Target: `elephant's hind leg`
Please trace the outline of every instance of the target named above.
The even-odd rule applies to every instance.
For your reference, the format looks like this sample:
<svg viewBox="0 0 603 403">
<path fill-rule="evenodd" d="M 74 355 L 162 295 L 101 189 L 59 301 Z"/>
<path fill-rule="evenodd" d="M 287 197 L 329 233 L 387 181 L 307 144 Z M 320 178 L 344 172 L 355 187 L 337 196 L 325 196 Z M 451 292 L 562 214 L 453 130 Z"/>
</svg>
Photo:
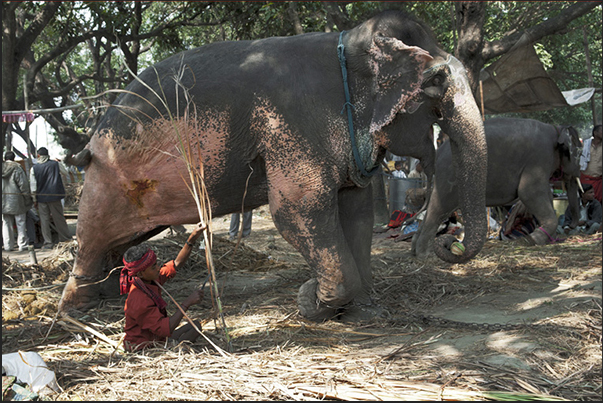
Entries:
<svg viewBox="0 0 603 403">
<path fill-rule="evenodd" d="M 527 211 L 534 215 L 541 226 L 535 229 L 529 236 L 532 241 L 535 245 L 544 245 L 554 240 L 557 226 L 557 219 L 553 204 L 553 199 L 547 182 L 544 186 L 539 186 L 535 184 L 521 183 L 518 190 L 519 198 L 526 207 Z"/>
</svg>

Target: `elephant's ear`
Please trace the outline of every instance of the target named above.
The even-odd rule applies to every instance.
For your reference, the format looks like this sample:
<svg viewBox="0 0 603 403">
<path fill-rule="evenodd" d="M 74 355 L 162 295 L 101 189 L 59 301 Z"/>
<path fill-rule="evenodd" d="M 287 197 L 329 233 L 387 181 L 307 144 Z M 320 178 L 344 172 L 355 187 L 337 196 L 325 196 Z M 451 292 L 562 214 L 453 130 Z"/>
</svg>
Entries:
<svg viewBox="0 0 603 403">
<path fill-rule="evenodd" d="M 433 58 L 427 51 L 419 47 L 407 45 L 398 39 L 377 34 L 373 39 L 372 45 L 368 52 L 371 58 L 370 62 L 374 78 L 373 92 L 375 99 L 375 105 L 370 128 L 371 134 L 380 130 L 391 122 L 398 112 L 414 112 L 419 104 L 412 100 L 415 96 L 421 92 L 421 83 L 425 64 Z"/>
<path fill-rule="evenodd" d="M 577 131 L 574 127 L 570 126 L 561 127 L 560 133 L 558 137 L 558 143 L 561 148 L 562 152 L 566 154 L 570 159 L 572 165 L 579 166 L 579 162 L 580 156 L 582 152 L 582 144 L 579 135 Z"/>
</svg>

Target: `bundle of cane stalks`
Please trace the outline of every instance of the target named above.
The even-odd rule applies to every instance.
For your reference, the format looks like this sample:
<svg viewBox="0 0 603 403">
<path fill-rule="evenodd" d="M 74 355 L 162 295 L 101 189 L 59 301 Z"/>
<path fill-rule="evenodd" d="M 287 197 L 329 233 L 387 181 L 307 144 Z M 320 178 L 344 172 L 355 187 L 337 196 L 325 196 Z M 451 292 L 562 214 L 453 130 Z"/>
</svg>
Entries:
<svg viewBox="0 0 603 403">
<path fill-rule="evenodd" d="M 157 80 L 161 94 L 157 93 L 149 84 L 143 81 L 128 68 L 131 75 L 144 86 L 158 99 L 165 110 L 165 115 L 149 100 L 130 91 L 122 90 L 112 90 L 119 92 L 131 94 L 141 98 L 155 109 L 160 115 L 167 116 L 177 142 L 176 148 L 179 153 L 178 157 L 183 161 L 187 172 L 181 176 L 196 203 L 201 226 L 206 226 L 203 235 L 208 272 L 208 278 L 213 304 L 219 315 L 229 350 L 231 350 L 231 343 L 224 317 L 216 276 L 212 253 L 211 205 L 205 182 L 204 169 L 201 146 L 198 135 L 201 131 L 199 127 L 197 109 L 190 96 L 188 89 L 183 83 L 182 79 L 188 67 L 182 62 L 172 78 L 175 84 L 175 113 L 170 106 L 170 102 L 165 95 L 159 74 Z M 162 287 L 163 291 L 167 293 L 184 315 L 195 328 L 194 322 L 190 319 L 166 290 Z M 180 106 L 180 93 L 184 96 L 185 104 Z M 123 111 L 137 120 L 128 109 Z M 223 354 L 222 350 L 215 346 L 218 351 Z M 122 105 L 113 105 L 119 109 Z M 203 335 L 200 329 L 196 330 Z M 160 150 L 156 152 L 166 152 Z"/>
</svg>

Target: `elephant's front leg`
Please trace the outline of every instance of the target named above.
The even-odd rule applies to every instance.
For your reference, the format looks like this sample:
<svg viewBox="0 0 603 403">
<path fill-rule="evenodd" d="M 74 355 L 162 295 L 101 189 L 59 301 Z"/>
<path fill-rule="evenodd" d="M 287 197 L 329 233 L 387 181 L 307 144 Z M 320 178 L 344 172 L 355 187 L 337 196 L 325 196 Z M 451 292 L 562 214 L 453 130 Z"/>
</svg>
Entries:
<svg viewBox="0 0 603 403">
<path fill-rule="evenodd" d="M 368 252 L 369 256 L 361 258 L 363 262 L 370 262 L 370 238 L 363 237 L 368 240 L 368 248 L 364 245 L 360 248 L 361 240 L 355 240 L 354 245 L 358 246 L 358 251 L 352 251 L 348 239 L 353 239 L 353 234 L 346 234 L 345 231 L 355 228 L 348 216 L 343 226 L 340 218 L 346 211 L 340 211 L 337 190 L 318 191 L 316 186 L 310 189 L 306 186 L 296 186 L 292 188 L 281 183 L 279 189 L 270 188 L 270 206 L 275 225 L 284 238 L 301 253 L 316 274 L 316 278 L 310 280 L 301 287 L 298 296 L 298 302 L 301 314 L 314 321 L 328 320 L 336 316 L 344 306 L 348 304 L 358 296 L 369 293 L 364 288 L 363 283 L 367 276 L 359 270 L 356 258 Z M 372 221 L 372 211 L 367 219 Z M 348 199 L 347 194 L 342 199 Z M 370 226 L 367 232 L 371 234 Z M 347 202 L 343 204 L 349 206 Z M 345 209 L 350 212 L 350 208 Z"/>
<path fill-rule="evenodd" d="M 372 230 L 374 222 L 372 184 L 365 188 L 344 188 L 338 192 L 339 217 L 345 239 L 354 258 L 361 284 L 361 288 L 350 303 L 343 307 L 340 320 L 354 322 L 370 319 L 381 314 L 385 311 L 374 303 L 370 296 L 373 288 L 373 278 L 371 264 L 371 254 Z"/>
</svg>

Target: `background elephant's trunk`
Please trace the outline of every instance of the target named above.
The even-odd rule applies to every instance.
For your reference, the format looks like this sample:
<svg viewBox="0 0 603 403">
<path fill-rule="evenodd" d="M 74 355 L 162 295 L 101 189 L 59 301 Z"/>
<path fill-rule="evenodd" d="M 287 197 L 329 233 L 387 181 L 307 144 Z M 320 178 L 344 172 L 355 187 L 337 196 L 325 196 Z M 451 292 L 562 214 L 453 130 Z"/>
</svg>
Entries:
<svg viewBox="0 0 603 403">
<path fill-rule="evenodd" d="M 575 228 L 578 224 L 580 217 L 580 198 L 578 190 L 579 184 L 578 186 L 579 180 L 577 182 L 575 177 L 568 177 L 564 178 L 567 194 L 568 202 L 572 219 L 572 221 L 570 224 L 570 228 Z"/>
<path fill-rule="evenodd" d="M 433 191 L 433 185 L 434 177 L 435 163 L 431 157 L 428 164 L 424 164 L 422 159 L 421 163 L 424 167 L 424 172 L 428 178 L 425 190 L 425 199 L 423 204 L 421 208 L 411 217 L 407 217 L 402 223 L 407 225 L 415 221 L 419 216 L 422 212 L 426 211 L 428 205 Z"/>
<path fill-rule="evenodd" d="M 437 238 L 434 244 L 434 251 L 438 257 L 445 261 L 453 263 L 463 263 L 474 257 L 481 249 L 487 237 L 487 223 L 485 195 L 486 191 L 487 163 L 487 151 L 484 128 L 479 111 L 472 96 L 460 105 L 456 97 L 449 110 L 452 114 L 451 118 L 442 120 L 441 126 L 445 133 L 449 134 L 454 168 L 456 175 L 455 182 L 458 190 L 459 202 L 465 227 L 465 236 L 463 240 L 464 252 L 460 255 L 453 254 L 450 250 L 450 245 L 457 240 L 451 235 L 444 235 Z"/>
</svg>

